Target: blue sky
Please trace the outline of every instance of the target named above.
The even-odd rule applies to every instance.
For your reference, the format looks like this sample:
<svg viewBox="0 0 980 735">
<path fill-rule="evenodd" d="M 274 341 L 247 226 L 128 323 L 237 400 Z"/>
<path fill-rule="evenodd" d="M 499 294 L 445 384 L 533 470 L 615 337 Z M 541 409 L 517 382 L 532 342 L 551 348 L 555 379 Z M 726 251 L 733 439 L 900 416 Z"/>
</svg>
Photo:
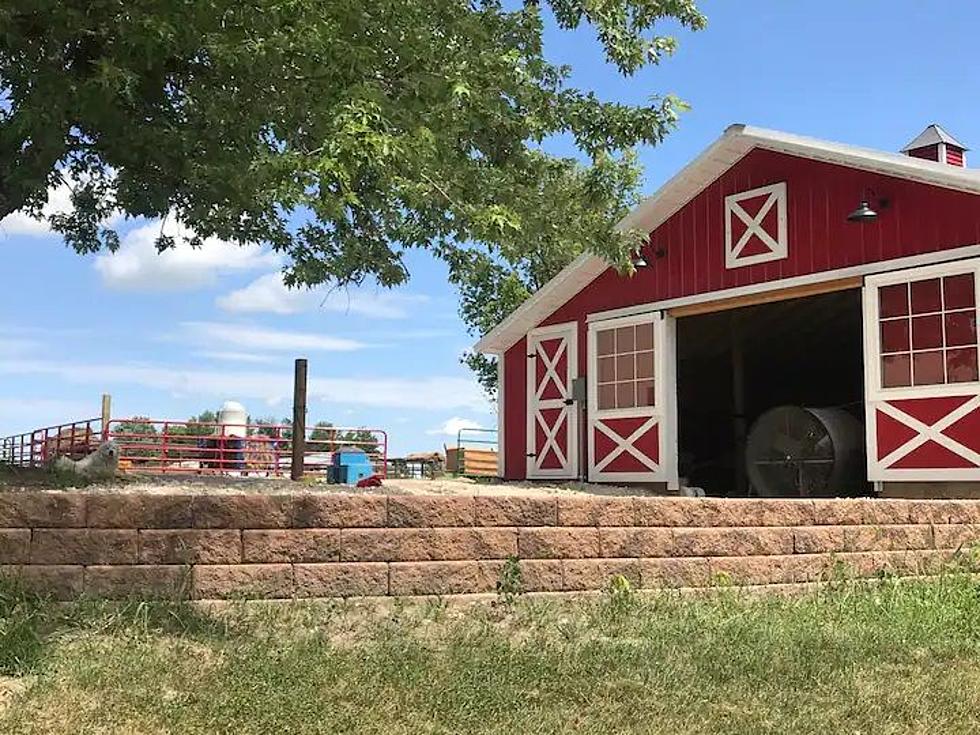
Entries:
<svg viewBox="0 0 980 735">
<path fill-rule="evenodd" d="M 115 416 L 144 415 L 181 419 L 234 398 L 244 403 L 253 416 L 289 415 L 292 358 L 303 355 L 310 359 L 310 419 L 388 429 L 394 453 L 439 448 L 461 422 L 494 426 L 494 412 L 457 358 L 471 342 L 456 314 L 456 300 L 442 265 L 422 253 L 411 257 L 412 282 L 402 289 L 301 294 L 285 292 L 277 275 L 282 264 L 267 252 L 214 242 L 197 252 L 177 251 L 158 257 L 150 245 L 159 223 L 119 222 L 124 245 L 118 255 L 78 257 L 39 224 L 14 214 L 0 224 L 0 435 L 97 414 L 102 391 L 113 393 Z M 970 2 L 929 3 L 892 1 L 795 3 L 778 0 L 712 1 L 700 4 L 710 19 L 706 31 L 680 34 L 679 52 L 660 66 L 625 80 L 605 64 L 587 30 L 568 35 L 550 29 L 545 44 L 552 59 L 574 65 L 573 81 L 609 99 L 639 101 L 654 93 L 674 92 L 692 104 L 677 130 L 661 147 L 642 151 L 648 194 L 708 145 L 731 123 L 739 122 L 896 151 L 930 122 L 939 122 L 966 144 L 980 145 L 980 76 L 973 61 L 980 6 Z M 553 149 L 568 154 L 558 140 Z"/>
</svg>

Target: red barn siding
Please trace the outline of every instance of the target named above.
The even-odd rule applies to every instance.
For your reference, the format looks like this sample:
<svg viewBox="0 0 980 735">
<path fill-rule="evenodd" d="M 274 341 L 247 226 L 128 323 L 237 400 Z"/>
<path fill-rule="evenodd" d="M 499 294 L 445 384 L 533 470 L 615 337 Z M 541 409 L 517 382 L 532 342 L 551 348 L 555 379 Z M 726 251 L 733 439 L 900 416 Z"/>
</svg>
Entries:
<svg viewBox="0 0 980 735">
<path fill-rule="evenodd" d="M 610 268 L 540 324 L 578 321 L 580 376 L 587 374 L 586 317 L 590 313 L 762 283 L 980 243 L 980 197 L 896 178 L 756 148 L 650 234 L 655 248 L 667 250 L 662 259 L 646 253 L 650 266 L 625 279 Z M 787 181 L 789 258 L 730 270 L 725 268 L 724 196 L 783 181 Z M 508 478 L 526 477 L 526 347 L 524 339 L 506 352 L 505 421 L 506 443 L 505 473 Z M 877 197 L 888 198 L 890 205 L 874 223 L 848 223 L 845 216 L 856 207 L 869 188 L 876 193 L 870 204 L 878 209 Z"/>
<path fill-rule="evenodd" d="M 504 426 L 504 478 L 509 479 L 524 479 L 526 475 L 526 423 L 527 339 L 523 338 L 505 352 L 503 397 L 505 401 Z"/>
<path fill-rule="evenodd" d="M 667 250 L 660 260 L 647 253 L 650 266 L 625 279 L 610 268 L 541 323 L 550 324 L 582 319 L 589 313 L 761 283 L 980 243 L 980 200 L 977 196 L 756 148 L 650 234 L 654 247 Z M 787 181 L 789 258 L 730 270 L 725 268 L 724 237 L 724 196 L 781 181 Z M 874 223 L 854 224 L 845 219 L 870 189 L 891 202 Z M 872 207 L 878 208 L 876 197 L 871 197 Z"/>
<path fill-rule="evenodd" d="M 907 151 L 908 155 L 917 158 L 934 161 L 940 161 L 938 144 L 933 145 L 914 149 Z"/>
</svg>

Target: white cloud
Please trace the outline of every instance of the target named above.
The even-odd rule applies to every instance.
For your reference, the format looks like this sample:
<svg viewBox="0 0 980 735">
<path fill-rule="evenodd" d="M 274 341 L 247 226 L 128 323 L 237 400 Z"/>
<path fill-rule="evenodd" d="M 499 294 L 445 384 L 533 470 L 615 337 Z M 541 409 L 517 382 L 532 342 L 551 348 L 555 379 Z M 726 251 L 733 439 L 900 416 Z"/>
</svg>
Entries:
<svg viewBox="0 0 980 735">
<path fill-rule="evenodd" d="M 456 437 L 459 431 L 466 429 L 480 429 L 484 428 L 479 422 L 469 419 L 456 416 L 448 419 L 439 427 L 425 431 L 429 435 L 435 435 Z"/>
<path fill-rule="evenodd" d="M 229 345 L 242 350 L 253 349 L 257 350 L 298 352 L 313 351 L 352 351 L 364 348 L 365 344 L 355 340 L 314 333 L 284 331 L 242 324 L 213 322 L 185 322 L 181 324 L 187 338 L 198 344 L 214 345 L 216 343 Z"/>
<path fill-rule="evenodd" d="M 94 265 L 106 285 L 119 289 L 172 290 L 196 288 L 214 283 L 221 274 L 267 268 L 280 264 L 280 257 L 255 245 L 238 245 L 209 237 L 199 248 L 192 248 L 182 240 L 192 233 L 184 226 L 176 223 L 165 226 L 165 233 L 176 240 L 176 246 L 159 254 L 154 243 L 160 234 L 160 223 L 155 221 L 130 230 L 123 238 L 118 252 L 98 255 Z"/>
<path fill-rule="evenodd" d="M 133 385 L 181 396 L 204 396 L 219 400 L 262 401 L 270 405 L 290 399 L 292 389 L 292 370 L 256 372 L 234 372 L 222 369 L 190 369 L 146 364 L 51 362 L 36 360 L 0 360 L 0 375 L 49 375 L 65 384 L 96 385 L 101 391 L 119 385 Z M 417 378 L 390 378 L 310 377 L 307 394 L 311 400 L 345 405 L 395 409 L 460 410 L 490 413 L 483 391 L 473 379 L 450 376 L 432 376 Z"/>
<path fill-rule="evenodd" d="M 266 355 L 250 353 L 230 351 L 217 351 L 203 350 L 192 353 L 195 356 L 212 360 L 245 363 L 256 363 L 273 364 L 281 361 L 281 358 L 273 355 Z"/>
<path fill-rule="evenodd" d="M 15 235 L 40 236 L 51 234 L 51 230 L 47 222 L 43 219 L 34 219 L 24 212 L 20 211 L 8 215 L 0 221 L 0 233 L 11 236 Z M 47 217 L 53 214 L 69 212 L 72 208 L 70 197 L 72 192 L 65 183 L 49 190 L 47 202 L 42 210 L 43 217 Z"/>
<path fill-rule="evenodd" d="M 326 289 L 289 288 L 284 284 L 282 273 L 269 273 L 258 278 L 246 286 L 219 297 L 216 302 L 220 309 L 236 313 L 272 313 L 284 315 L 319 309 L 336 313 L 354 314 L 381 319 L 402 319 L 409 316 L 412 308 L 429 301 L 428 297 L 420 294 L 410 294 L 378 288 L 371 290 L 362 288 Z"/>
</svg>

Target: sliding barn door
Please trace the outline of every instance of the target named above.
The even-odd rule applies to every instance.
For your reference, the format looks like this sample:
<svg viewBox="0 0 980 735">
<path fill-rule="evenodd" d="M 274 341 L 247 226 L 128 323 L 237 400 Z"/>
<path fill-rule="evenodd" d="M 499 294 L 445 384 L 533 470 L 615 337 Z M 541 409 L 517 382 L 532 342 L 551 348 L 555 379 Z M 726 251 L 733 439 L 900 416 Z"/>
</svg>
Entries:
<svg viewBox="0 0 980 735">
<path fill-rule="evenodd" d="M 597 321 L 589 323 L 588 342 L 589 479 L 598 482 L 666 482 L 672 486 L 676 485 L 676 449 L 672 427 L 676 422 L 674 371 L 675 365 L 673 320 L 658 312 Z"/>
<path fill-rule="evenodd" d="M 864 313 L 868 471 L 871 481 L 980 481 L 980 375 L 978 371 L 978 337 L 977 324 L 980 278 L 980 260 L 972 259 L 867 277 L 864 290 Z"/>
<path fill-rule="evenodd" d="M 527 374 L 527 477 L 533 479 L 552 478 L 575 479 L 578 475 L 578 419 L 577 406 L 572 400 L 572 381 L 578 376 L 577 343 L 577 324 L 573 322 L 539 328 L 528 333 Z"/>
</svg>

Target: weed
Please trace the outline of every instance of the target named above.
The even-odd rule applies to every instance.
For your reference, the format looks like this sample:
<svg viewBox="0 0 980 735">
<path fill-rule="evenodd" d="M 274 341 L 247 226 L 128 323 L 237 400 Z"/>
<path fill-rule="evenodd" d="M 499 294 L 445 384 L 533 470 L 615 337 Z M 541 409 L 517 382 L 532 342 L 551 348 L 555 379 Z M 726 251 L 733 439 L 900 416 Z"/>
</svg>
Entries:
<svg viewBox="0 0 980 735">
<path fill-rule="evenodd" d="M 505 560 L 498 580 L 496 584 L 496 590 L 499 600 L 507 605 L 512 605 L 524 592 L 522 572 L 518 556 L 511 555 Z"/>
</svg>

